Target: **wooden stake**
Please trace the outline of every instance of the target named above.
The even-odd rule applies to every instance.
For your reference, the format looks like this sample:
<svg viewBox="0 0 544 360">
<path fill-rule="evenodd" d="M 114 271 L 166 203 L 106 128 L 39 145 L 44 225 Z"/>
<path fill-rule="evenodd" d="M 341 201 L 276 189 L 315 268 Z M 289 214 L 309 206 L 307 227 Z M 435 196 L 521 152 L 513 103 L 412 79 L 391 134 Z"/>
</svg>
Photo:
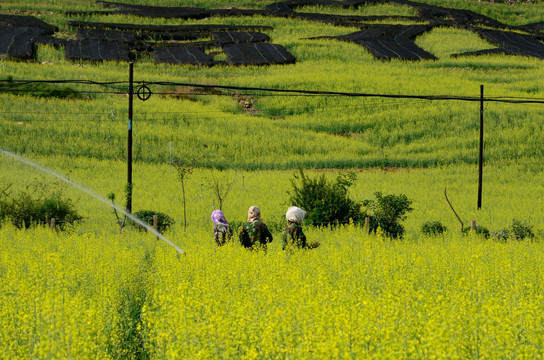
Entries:
<svg viewBox="0 0 544 360">
<path fill-rule="evenodd" d="M 158 217 L 157 215 L 153 215 L 153 227 L 158 234 Z M 158 235 L 157 238 L 158 239 L 159 239 Z"/>
</svg>

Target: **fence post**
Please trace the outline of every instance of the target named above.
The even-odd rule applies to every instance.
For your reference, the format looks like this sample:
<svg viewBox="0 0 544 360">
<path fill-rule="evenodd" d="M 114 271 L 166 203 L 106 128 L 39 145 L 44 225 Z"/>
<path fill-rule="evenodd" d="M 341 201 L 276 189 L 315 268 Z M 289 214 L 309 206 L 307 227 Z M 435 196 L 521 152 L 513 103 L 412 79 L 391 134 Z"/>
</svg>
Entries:
<svg viewBox="0 0 544 360">
<path fill-rule="evenodd" d="M 370 233 L 370 227 L 369 220 L 370 220 L 368 216 L 366 217 L 365 218 L 364 230 L 367 235 L 368 234 Z"/>
<path fill-rule="evenodd" d="M 50 220 L 51 230 L 54 231 L 55 231 L 55 218 L 51 218 Z"/>
<path fill-rule="evenodd" d="M 159 233 L 158 228 L 158 217 L 157 215 L 153 215 L 153 227 L 156 232 Z M 158 235 L 157 238 L 158 239 L 159 239 Z"/>
<path fill-rule="evenodd" d="M 476 232 L 477 228 L 476 222 L 477 221 L 473 220 L 471 222 L 471 230 L 474 232 Z"/>
</svg>

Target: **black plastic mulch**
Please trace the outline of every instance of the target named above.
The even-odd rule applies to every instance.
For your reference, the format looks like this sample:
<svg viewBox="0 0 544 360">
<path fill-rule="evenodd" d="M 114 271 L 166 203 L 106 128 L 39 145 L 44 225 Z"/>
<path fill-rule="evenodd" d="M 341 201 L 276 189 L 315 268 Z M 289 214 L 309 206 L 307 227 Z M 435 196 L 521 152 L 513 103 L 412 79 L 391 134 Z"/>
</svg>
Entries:
<svg viewBox="0 0 544 360">
<path fill-rule="evenodd" d="M 515 55 L 515 54 L 504 49 L 500 48 L 495 48 L 493 49 L 488 49 L 469 52 L 460 53 L 456 54 L 452 54 L 451 57 L 471 56 L 490 55 L 504 54 L 509 55 Z"/>
<path fill-rule="evenodd" d="M 270 41 L 270 37 L 264 33 L 256 32 L 213 32 L 211 35 L 215 41 L 221 44 L 236 43 L 246 43 L 265 42 Z"/>
<path fill-rule="evenodd" d="M 101 23 L 77 21 L 69 21 L 68 25 L 72 27 L 92 29 L 112 29 L 126 31 L 140 31 L 154 33 L 173 33 L 190 32 L 199 33 L 197 32 L 208 33 L 222 31 L 247 31 L 270 30 L 274 29 L 270 26 L 258 25 L 218 25 L 214 24 L 206 25 L 170 25 L 166 26 L 119 23 Z"/>
<path fill-rule="evenodd" d="M 414 42 L 415 37 L 438 26 L 443 26 L 467 29 L 476 33 L 501 49 L 476 51 L 467 54 L 505 53 L 544 58 L 543 44 L 538 40 L 544 40 L 544 22 L 512 27 L 486 16 L 467 10 L 449 8 L 406 0 L 287 0 L 269 5 L 263 10 L 248 10 L 232 8 L 220 9 L 206 9 L 194 7 L 164 7 L 135 5 L 113 2 L 99 1 L 98 3 L 109 9 L 108 13 L 126 14 L 149 17 L 182 18 L 201 18 L 217 15 L 223 16 L 258 15 L 296 18 L 342 26 L 357 26 L 362 30 L 345 36 L 327 37 L 356 43 L 366 47 L 375 57 L 383 59 L 435 59 L 433 55 L 418 47 Z M 183 53 L 188 45 L 198 49 L 206 56 L 203 49 L 222 45 L 231 64 L 252 64 L 287 63 L 296 61 L 281 45 L 265 43 L 270 40 L 268 36 L 257 31 L 270 30 L 271 26 L 196 25 L 164 26 L 70 21 L 68 25 L 79 28 L 78 35 L 79 41 L 66 41 L 48 36 L 54 34 L 57 28 L 31 16 L 0 15 L 0 52 L 15 58 L 28 59 L 33 57 L 33 45 L 45 43 L 61 46 L 66 43 L 67 58 L 99 60 L 125 60 L 131 58 L 131 52 L 153 52 L 155 48 L 180 48 L 177 63 L 191 60 L 191 56 L 185 60 Z M 304 5 L 316 5 L 346 8 L 364 6 L 373 3 L 388 3 L 413 7 L 418 16 L 352 16 L 310 13 L 303 13 L 299 11 Z M 375 25 L 364 22 L 388 19 L 395 20 L 423 21 L 429 25 Z M 191 41 L 191 44 L 169 44 L 164 41 Z M 208 60 L 200 54 L 202 63 L 208 64 Z M 519 29 L 532 35 L 518 34 Z M 211 35 L 212 41 L 206 40 Z"/>
<path fill-rule="evenodd" d="M 0 27 L 27 27 L 40 28 L 44 30 L 44 34 L 51 35 L 58 31 L 58 27 L 49 24 L 39 19 L 32 16 L 10 15 L 4 15 L 0 14 Z"/>
<path fill-rule="evenodd" d="M 202 38 L 208 35 L 206 33 L 196 32 L 140 32 L 138 37 L 142 40 L 149 41 L 194 41 Z"/>
<path fill-rule="evenodd" d="M 250 10 L 233 8 L 217 9 L 208 9 L 193 7 L 164 7 L 156 6 L 134 5 L 123 3 L 100 1 L 96 2 L 106 8 L 114 10 L 107 13 L 112 14 L 120 14 L 144 17 L 159 18 L 197 19 L 202 19 L 214 16 L 243 16 L 264 15 L 265 12 L 260 10 Z M 86 14 L 82 12 L 75 15 L 78 15 Z"/>
<path fill-rule="evenodd" d="M 373 19 L 386 18 L 427 22 L 432 24 L 447 23 L 451 25 L 468 26 L 480 26 L 484 25 L 496 28 L 507 28 L 508 26 L 496 20 L 469 10 L 449 8 L 406 0 L 394 0 L 390 1 L 378 0 L 348 0 L 344 1 L 324 0 L 289 0 L 276 3 L 267 6 L 266 9 L 271 15 L 287 17 L 293 17 L 300 18 L 312 21 L 331 22 L 353 22 L 370 21 Z M 417 9 L 418 16 L 389 16 L 385 17 L 369 16 L 350 16 L 334 15 L 314 13 L 305 13 L 298 11 L 298 8 L 308 5 L 318 5 L 326 7 L 358 8 L 358 7 L 374 3 L 391 3 L 395 5 L 402 5 Z"/>
<path fill-rule="evenodd" d="M 32 59 L 34 55 L 33 45 L 36 38 L 47 33 L 45 29 L 36 27 L 12 26 L 2 26 L 0 29 L 0 54 L 4 54 L 17 59 Z"/>
<path fill-rule="evenodd" d="M 390 59 L 394 58 L 411 60 L 430 59 L 436 59 L 436 57 L 428 52 L 417 46 L 414 41 L 415 37 L 429 30 L 431 27 L 424 25 L 378 25 L 368 29 L 342 36 L 332 37 L 316 37 L 319 38 L 331 38 L 351 42 L 362 45 L 366 48 L 376 57 L 382 59 Z"/>
<path fill-rule="evenodd" d="M 114 9 L 113 13 L 147 17 L 171 18 L 190 19 L 188 18 L 197 19 L 201 19 L 210 17 L 210 11 L 202 8 L 190 7 L 160 7 L 152 6 L 134 5 L 123 3 L 101 1 L 97 1 L 97 4 L 99 4 L 106 8 Z"/>
<path fill-rule="evenodd" d="M 67 59 L 76 60 L 84 60 L 99 61 L 108 60 L 127 61 L 131 60 L 131 56 L 128 44 L 124 43 L 95 40 L 87 40 L 84 39 L 80 40 L 69 40 L 66 45 L 65 54 Z"/>
<path fill-rule="evenodd" d="M 275 44 L 265 43 L 250 43 L 248 44 L 228 44 L 223 47 L 223 52 L 227 55 L 228 63 L 232 65 L 255 65 L 278 64 L 287 64 L 294 63 L 296 60 L 283 46 Z"/>
<path fill-rule="evenodd" d="M 127 43 L 134 43 L 138 41 L 138 36 L 137 38 L 136 32 L 124 31 L 108 30 L 86 29 L 79 28 L 77 34 L 77 38 L 80 39 L 98 40 L 105 41 L 111 41 Z"/>
<path fill-rule="evenodd" d="M 538 23 L 533 23 L 520 26 L 518 26 L 518 29 L 524 31 L 532 33 L 543 33 L 544 31 L 544 22 L 536 22 Z"/>
<path fill-rule="evenodd" d="M 266 7 L 267 11 L 285 16 L 289 16 L 296 13 L 296 8 L 311 5 L 329 6 L 336 7 L 341 7 L 346 8 L 353 7 L 355 8 L 367 4 L 378 3 L 382 3 L 382 0 L 348 0 L 344 1 L 324 0 L 289 0 L 271 4 Z"/>
<path fill-rule="evenodd" d="M 213 59 L 202 50 L 201 48 L 192 46 L 178 46 L 176 47 L 158 47 L 153 50 L 153 58 L 158 63 L 166 63 L 183 65 L 184 64 L 206 65 L 208 66 L 213 64 Z"/>
<path fill-rule="evenodd" d="M 533 37 L 532 36 L 513 32 L 485 29 L 480 29 L 476 31 L 485 39 L 489 42 L 499 47 L 509 53 L 544 59 L 544 45 Z"/>
<path fill-rule="evenodd" d="M 51 36 L 43 35 L 45 36 L 38 36 L 35 38 L 33 40 L 34 45 L 38 45 L 41 44 L 54 46 L 56 48 L 65 47 L 67 42 L 67 40 L 53 37 Z"/>
<path fill-rule="evenodd" d="M 487 26 L 497 28 L 508 28 L 508 25 L 486 16 L 469 10 L 449 8 L 433 5 L 415 2 L 407 0 L 395 0 L 396 4 L 409 6 L 418 10 L 418 17 L 423 21 L 428 21 L 432 24 L 440 25 L 441 24 L 445 24 L 456 27 L 459 26 L 463 27 L 468 26 Z"/>
</svg>

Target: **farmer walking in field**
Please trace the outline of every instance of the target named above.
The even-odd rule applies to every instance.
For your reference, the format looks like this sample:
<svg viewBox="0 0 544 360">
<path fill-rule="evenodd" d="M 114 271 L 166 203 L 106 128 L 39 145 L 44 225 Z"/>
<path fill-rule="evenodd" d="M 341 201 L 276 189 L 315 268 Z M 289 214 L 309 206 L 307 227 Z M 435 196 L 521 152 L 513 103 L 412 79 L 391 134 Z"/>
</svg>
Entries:
<svg viewBox="0 0 544 360">
<path fill-rule="evenodd" d="M 294 206 L 288 208 L 286 215 L 287 224 L 283 232 L 283 250 L 299 248 L 300 249 L 307 249 L 319 247 L 320 243 L 316 242 L 308 244 L 307 239 L 305 235 L 301 226 L 305 216 L 306 212 L 298 207 Z"/>
<path fill-rule="evenodd" d="M 242 245 L 247 248 L 266 250 L 267 244 L 268 243 L 272 242 L 273 238 L 265 223 L 262 222 L 260 208 L 256 206 L 251 206 L 248 211 L 248 222 L 244 224 L 240 233 L 239 238 Z"/>
<path fill-rule="evenodd" d="M 213 227 L 214 235 L 214 239 L 217 246 L 221 246 L 226 244 L 229 241 L 233 234 L 232 230 L 229 225 L 229 224 L 221 210 L 216 210 L 211 213 L 211 218 L 214 224 L 214 229 Z"/>
</svg>

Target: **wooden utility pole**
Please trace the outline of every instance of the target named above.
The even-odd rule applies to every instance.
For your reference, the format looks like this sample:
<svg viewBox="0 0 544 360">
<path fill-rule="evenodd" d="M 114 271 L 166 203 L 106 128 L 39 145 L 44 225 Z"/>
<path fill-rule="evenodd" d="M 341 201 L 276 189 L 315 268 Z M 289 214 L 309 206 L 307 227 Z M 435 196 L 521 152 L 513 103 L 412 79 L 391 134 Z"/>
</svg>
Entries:
<svg viewBox="0 0 544 360">
<path fill-rule="evenodd" d="M 132 147 L 133 143 L 132 134 L 133 108 L 133 94 L 134 96 L 133 87 L 133 62 L 129 62 L 129 91 L 128 95 L 129 99 L 128 118 L 128 137 L 127 160 L 127 186 L 126 193 L 127 197 L 126 202 L 126 210 L 128 213 L 132 213 Z"/>
<path fill-rule="evenodd" d="M 483 126 L 484 126 L 483 122 L 484 104 L 484 85 L 480 85 L 480 128 L 479 151 L 479 170 L 478 193 L 478 199 L 477 206 L 478 210 L 481 209 L 482 203 L 482 189 L 483 167 L 483 142 L 484 130 Z"/>
</svg>

